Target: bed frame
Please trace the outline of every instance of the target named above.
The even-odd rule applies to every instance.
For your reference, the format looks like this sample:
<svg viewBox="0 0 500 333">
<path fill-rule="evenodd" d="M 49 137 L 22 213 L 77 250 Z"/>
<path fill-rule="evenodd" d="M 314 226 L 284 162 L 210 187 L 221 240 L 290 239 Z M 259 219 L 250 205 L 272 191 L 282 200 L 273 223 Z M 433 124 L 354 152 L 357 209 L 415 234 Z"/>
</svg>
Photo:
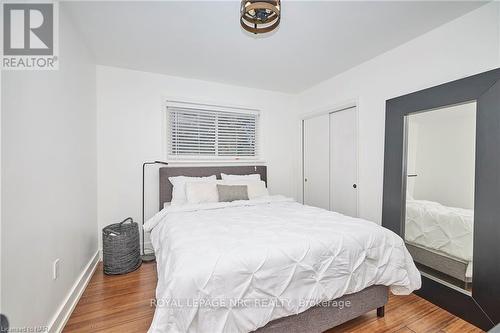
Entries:
<svg viewBox="0 0 500 333">
<path fill-rule="evenodd" d="M 404 242 L 407 248 L 415 262 L 419 263 L 432 269 L 445 274 L 464 283 L 464 287 L 466 290 L 473 279 L 466 277 L 466 273 L 469 263 L 466 261 L 451 257 L 443 253 L 407 242 Z"/>
<path fill-rule="evenodd" d="M 368 312 L 376 309 L 378 318 L 384 316 L 384 307 L 388 300 L 388 287 L 384 286 L 376 285 L 364 289 L 356 293 L 345 295 L 320 306 L 313 307 L 299 314 L 277 319 L 256 330 L 257 333 L 300 333 L 304 332 L 315 333 L 319 333 L 358 317 Z M 172 196 L 172 184 L 169 182 L 168 177 L 177 176 L 190 176 L 197 177 L 215 175 L 221 180 L 221 173 L 240 175 L 250 174 L 255 173 L 260 174 L 262 180 L 267 183 L 267 170 L 266 166 L 210 166 L 208 167 L 163 167 L 159 169 L 159 206 L 162 210 L 165 203 L 171 202 Z"/>
</svg>

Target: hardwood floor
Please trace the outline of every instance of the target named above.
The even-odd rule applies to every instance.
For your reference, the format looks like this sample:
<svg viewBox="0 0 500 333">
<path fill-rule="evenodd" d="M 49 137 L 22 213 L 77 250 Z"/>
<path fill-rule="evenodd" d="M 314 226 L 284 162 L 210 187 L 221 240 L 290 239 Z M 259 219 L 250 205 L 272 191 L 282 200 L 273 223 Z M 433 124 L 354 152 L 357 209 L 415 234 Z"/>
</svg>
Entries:
<svg viewBox="0 0 500 333">
<path fill-rule="evenodd" d="M 122 276 L 107 276 L 103 274 L 102 264 L 99 265 L 87 288 L 70 318 L 63 332 L 146 332 L 150 325 L 153 316 L 154 310 L 150 303 L 154 296 L 156 284 L 156 264 L 143 264 L 137 271 Z M 481 330 L 424 300 L 414 294 L 407 296 L 390 296 L 389 301 L 386 306 L 384 318 L 377 318 L 375 310 L 326 332 L 330 333 L 357 332 L 362 333 L 367 332 L 421 333 L 436 332 L 443 333 L 482 332 Z"/>
</svg>

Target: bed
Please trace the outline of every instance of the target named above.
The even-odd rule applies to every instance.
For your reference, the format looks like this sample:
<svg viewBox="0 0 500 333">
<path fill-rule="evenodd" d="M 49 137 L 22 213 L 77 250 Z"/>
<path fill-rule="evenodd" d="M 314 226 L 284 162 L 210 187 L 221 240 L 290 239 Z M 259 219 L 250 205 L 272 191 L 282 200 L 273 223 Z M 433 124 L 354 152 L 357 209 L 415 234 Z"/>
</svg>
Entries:
<svg viewBox="0 0 500 333">
<path fill-rule="evenodd" d="M 401 238 L 390 231 L 374 223 L 317 208 L 302 205 L 282 196 L 269 196 L 251 200 L 163 207 L 172 199 L 172 186 L 168 180 L 169 176 L 206 176 L 223 173 L 238 174 L 260 173 L 262 180 L 267 181 L 266 166 L 248 167 L 168 167 L 160 169 L 160 212 L 145 223 L 145 230 L 151 233 L 151 239 L 157 258 L 158 283 L 156 293 L 156 307 L 150 333 L 176 332 L 321 332 L 376 309 L 378 316 L 383 316 L 383 308 L 387 301 L 389 288 L 394 294 L 408 294 L 421 287 L 420 275 Z"/>
<path fill-rule="evenodd" d="M 437 202 L 422 200 L 408 199 L 406 205 L 405 239 L 409 250 L 416 262 L 446 274 L 467 284 L 472 281 L 473 237 L 473 210 L 445 206 Z"/>
</svg>

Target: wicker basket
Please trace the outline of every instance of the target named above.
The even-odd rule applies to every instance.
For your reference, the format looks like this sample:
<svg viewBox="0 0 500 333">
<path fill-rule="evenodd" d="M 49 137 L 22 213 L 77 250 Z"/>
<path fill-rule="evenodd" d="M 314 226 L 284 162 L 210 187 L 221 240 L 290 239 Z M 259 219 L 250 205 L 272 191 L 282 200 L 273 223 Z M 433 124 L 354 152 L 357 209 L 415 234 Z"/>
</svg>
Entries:
<svg viewBox="0 0 500 333">
<path fill-rule="evenodd" d="M 142 263 L 140 252 L 139 232 L 137 223 L 133 222 L 133 219 L 130 217 L 119 223 L 109 225 L 102 229 L 103 245 L 103 259 L 104 273 L 113 275 L 120 274 L 124 274 L 136 270 Z"/>
</svg>

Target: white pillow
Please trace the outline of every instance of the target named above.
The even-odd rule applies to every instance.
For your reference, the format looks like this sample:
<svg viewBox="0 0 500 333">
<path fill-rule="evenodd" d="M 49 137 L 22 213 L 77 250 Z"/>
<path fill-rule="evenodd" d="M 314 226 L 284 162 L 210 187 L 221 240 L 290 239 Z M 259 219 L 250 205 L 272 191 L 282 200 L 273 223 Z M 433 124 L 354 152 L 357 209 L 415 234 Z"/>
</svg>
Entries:
<svg viewBox="0 0 500 333">
<path fill-rule="evenodd" d="M 248 197 L 250 200 L 258 198 L 269 195 L 265 182 L 259 179 L 260 180 L 247 180 L 244 179 L 240 180 L 225 180 L 224 183 L 226 185 L 246 185 L 248 190 Z"/>
<path fill-rule="evenodd" d="M 219 180 L 214 181 L 186 182 L 186 193 L 187 203 L 192 204 L 209 203 L 218 202 L 218 195 L 217 184 L 223 182 Z"/>
<path fill-rule="evenodd" d="M 260 174 L 256 174 L 240 175 L 232 175 L 221 173 L 221 176 L 222 180 L 232 181 L 237 180 L 244 180 L 251 181 L 249 180 L 260 181 L 261 179 Z"/>
<path fill-rule="evenodd" d="M 212 181 L 216 181 L 216 175 L 205 177 L 191 177 L 183 176 L 169 177 L 169 181 L 172 183 L 173 187 L 171 205 L 181 205 L 187 203 L 186 194 L 186 183 L 189 182 Z"/>
</svg>

